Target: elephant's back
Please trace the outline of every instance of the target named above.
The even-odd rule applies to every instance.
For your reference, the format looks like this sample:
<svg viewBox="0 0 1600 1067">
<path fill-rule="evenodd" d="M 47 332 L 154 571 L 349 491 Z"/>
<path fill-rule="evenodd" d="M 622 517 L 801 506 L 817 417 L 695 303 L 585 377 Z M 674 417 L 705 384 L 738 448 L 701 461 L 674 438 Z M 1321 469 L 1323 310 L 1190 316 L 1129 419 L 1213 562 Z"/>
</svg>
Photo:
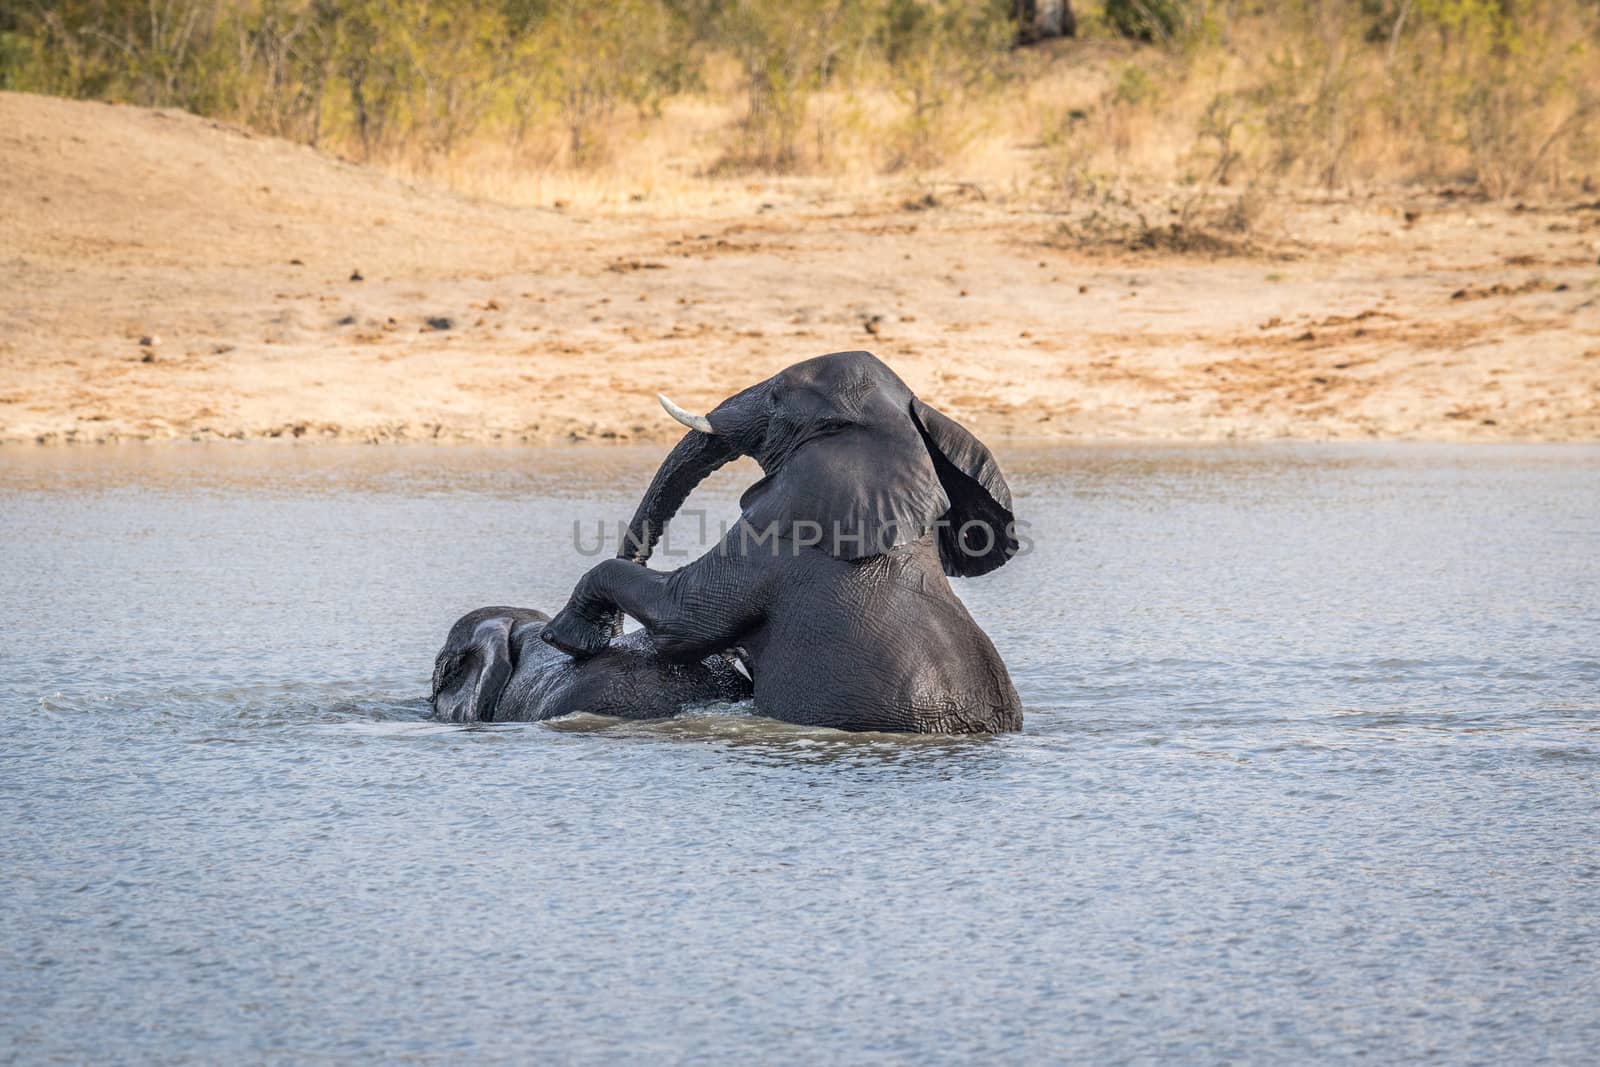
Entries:
<svg viewBox="0 0 1600 1067">
<path fill-rule="evenodd" d="M 822 559 L 787 587 L 754 649 L 756 702 L 762 712 L 787 721 L 857 729 L 924 732 L 983 733 L 1015 730 L 1021 727 L 1021 705 L 999 652 L 952 591 L 934 557 L 908 545 L 904 551 L 861 563 Z"/>
<path fill-rule="evenodd" d="M 685 705 L 713 701 L 746 699 L 751 693 L 749 682 L 719 655 L 695 663 L 674 663 L 661 657 L 642 630 L 616 638 L 598 654 L 576 661 L 546 644 L 534 633 L 501 706 L 511 713 L 504 718 L 549 719 L 580 712 L 634 719 L 664 718 L 678 713 Z"/>
</svg>

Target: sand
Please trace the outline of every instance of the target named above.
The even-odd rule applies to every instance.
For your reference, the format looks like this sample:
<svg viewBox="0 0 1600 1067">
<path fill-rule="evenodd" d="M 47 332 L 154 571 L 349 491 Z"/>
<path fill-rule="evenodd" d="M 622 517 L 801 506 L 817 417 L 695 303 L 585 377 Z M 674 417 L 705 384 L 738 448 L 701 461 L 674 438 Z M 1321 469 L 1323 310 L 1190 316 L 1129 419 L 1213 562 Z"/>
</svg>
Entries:
<svg viewBox="0 0 1600 1067">
<path fill-rule="evenodd" d="M 0 443 L 215 439 L 497 442 L 666 440 L 679 432 L 654 403 L 658 390 L 697 410 L 793 361 L 829 351 L 866 347 L 888 361 L 920 395 L 986 437 L 1019 440 L 1341 438 L 1562 441 L 1600 439 L 1600 203 L 1507 205 L 1427 193 L 1285 199 L 1246 254 L 1207 255 L 1074 244 L 1055 237 L 1062 210 L 1034 197 L 952 186 L 913 195 L 890 181 L 844 193 L 823 180 L 733 182 L 714 196 L 601 210 L 478 201 L 182 113 L 0 93 Z"/>
</svg>

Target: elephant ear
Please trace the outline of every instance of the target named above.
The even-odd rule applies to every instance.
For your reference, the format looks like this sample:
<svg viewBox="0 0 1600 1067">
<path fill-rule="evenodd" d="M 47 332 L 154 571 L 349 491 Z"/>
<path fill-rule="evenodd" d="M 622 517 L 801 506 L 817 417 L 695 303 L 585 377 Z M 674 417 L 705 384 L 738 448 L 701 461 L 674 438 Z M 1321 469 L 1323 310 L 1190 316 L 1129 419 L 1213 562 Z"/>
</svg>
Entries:
<svg viewBox="0 0 1600 1067">
<path fill-rule="evenodd" d="M 895 424 L 860 427 L 808 442 L 746 491 L 740 500 L 747 537 L 759 539 L 777 536 L 820 547 L 837 558 L 850 560 L 877 555 L 921 537 L 950 506 L 918 431 L 909 419 L 901 418 Z"/>
<path fill-rule="evenodd" d="M 934 408 L 913 397 L 910 410 L 950 507 L 940 518 L 939 546 L 943 570 L 950 576 L 976 577 L 998 569 L 1016 553 L 1019 547 L 1015 534 L 1011 492 L 991 451 L 967 429 Z"/>
<path fill-rule="evenodd" d="M 490 607 L 471 612 L 452 627 L 444 647 L 437 656 L 432 681 L 431 701 L 437 719 L 452 722 L 492 721 L 500 696 L 515 670 L 512 640 L 514 627 L 531 621 L 540 626 L 549 619 L 543 613 L 504 607 Z"/>
</svg>

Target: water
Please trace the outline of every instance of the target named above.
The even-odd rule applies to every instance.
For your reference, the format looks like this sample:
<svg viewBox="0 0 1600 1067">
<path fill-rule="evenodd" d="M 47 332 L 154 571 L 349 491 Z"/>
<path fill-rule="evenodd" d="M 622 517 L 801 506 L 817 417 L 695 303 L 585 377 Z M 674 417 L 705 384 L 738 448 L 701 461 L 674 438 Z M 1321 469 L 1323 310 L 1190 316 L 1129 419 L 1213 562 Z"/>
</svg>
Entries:
<svg viewBox="0 0 1600 1067">
<path fill-rule="evenodd" d="M 448 624 L 463 610 L 496 601 L 553 609 L 588 562 L 573 547 L 573 520 L 625 516 L 661 450 L 496 451 L 218 447 L 0 451 L 0 603 L 7 624 L 0 650 L 0 876 L 0 1057 L 21 1061 L 304 1062 L 383 1057 L 417 1063 L 650 1060 L 1236 1062 L 1585 1063 L 1599 1042 L 1600 450 L 1592 448 L 1276 447 L 1004 451 L 1034 552 L 961 591 L 1010 664 L 1028 710 L 1025 733 L 986 740 L 864 737 L 787 728 L 724 706 L 668 723 L 619 725 L 598 719 L 463 729 L 425 721 L 425 679 Z M 729 514 L 747 470 L 731 470 L 695 497 L 714 517 Z"/>
</svg>

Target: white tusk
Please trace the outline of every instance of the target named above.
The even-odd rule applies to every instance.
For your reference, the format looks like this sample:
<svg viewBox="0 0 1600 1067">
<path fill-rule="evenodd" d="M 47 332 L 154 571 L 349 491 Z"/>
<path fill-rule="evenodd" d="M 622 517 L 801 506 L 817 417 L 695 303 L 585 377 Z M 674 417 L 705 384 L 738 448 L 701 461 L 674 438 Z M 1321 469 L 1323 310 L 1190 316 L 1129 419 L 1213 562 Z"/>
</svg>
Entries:
<svg viewBox="0 0 1600 1067">
<path fill-rule="evenodd" d="M 716 431 L 705 416 L 693 414 L 679 406 L 662 394 L 658 394 L 658 400 L 666 412 L 677 421 L 690 428 L 709 435 L 715 435 Z"/>
</svg>

